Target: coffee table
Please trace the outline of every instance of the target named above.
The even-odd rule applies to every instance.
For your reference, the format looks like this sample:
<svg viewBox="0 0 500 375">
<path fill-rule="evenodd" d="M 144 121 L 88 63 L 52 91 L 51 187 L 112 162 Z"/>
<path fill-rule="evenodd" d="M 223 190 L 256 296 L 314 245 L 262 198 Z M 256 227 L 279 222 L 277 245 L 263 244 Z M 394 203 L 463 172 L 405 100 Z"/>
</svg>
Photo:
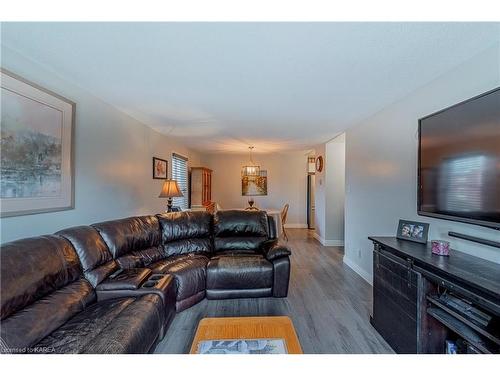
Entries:
<svg viewBox="0 0 500 375">
<path fill-rule="evenodd" d="M 274 316 L 272 317 L 235 317 L 205 318 L 200 321 L 191 347 L 190 354 L 197 354 L 199 341 L 210 340 L 252 339 L 284 339 L 288 354 L 302 354 L 302 350 L 292 322 L 288 316 Z"/>
</svg>

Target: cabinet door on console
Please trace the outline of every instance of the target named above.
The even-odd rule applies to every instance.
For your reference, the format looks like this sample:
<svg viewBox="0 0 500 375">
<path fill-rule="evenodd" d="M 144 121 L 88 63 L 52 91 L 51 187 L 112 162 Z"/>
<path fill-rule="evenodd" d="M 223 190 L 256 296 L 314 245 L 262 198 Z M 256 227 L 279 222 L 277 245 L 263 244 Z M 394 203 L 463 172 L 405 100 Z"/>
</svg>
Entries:
<svg viewBox="0 0 500 375">
<path fill-rule="evenodd" d="M 374 279 L 373 290 L 373 317 L 372 322 L 374 327 L 397 353 L 417 353 L 417 291 L 420 274 L 412 270 L 405 261 L 389 254 L 385 254 L 381 252 L 377 244 L 374 251 L 373 268 Z"/>
</svg>

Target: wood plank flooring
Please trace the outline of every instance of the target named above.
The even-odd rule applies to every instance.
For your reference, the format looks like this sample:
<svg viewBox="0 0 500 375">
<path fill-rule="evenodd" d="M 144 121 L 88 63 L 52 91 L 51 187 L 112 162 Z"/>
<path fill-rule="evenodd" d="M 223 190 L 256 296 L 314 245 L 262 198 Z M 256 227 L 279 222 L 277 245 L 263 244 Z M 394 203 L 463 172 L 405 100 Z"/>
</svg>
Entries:
<svg viewBox="0 0 500 375">
<path fill-rule="evenodd" d="M 289 245 L 292 249 L 292 265 L 289 292 L 288 297 L 283 299 L 275 298 L 242 299 L 230 300 L 204 300 L 196 305 L 176 315 L 164 339 L 158 345 L 154 353 L 174 353 L 179 354 L 188 353 L 199 321 L 205 317 L 258 316 L 288 315 L 292 320 L 304 353 L 394 353 L 390 347 L 369 323 L 372 300 L 371 286 L 342 262 L 343 247 L 326 247 L 321 245 L 312 237 L 312 233 L 305 229 L 288 229 Z"/>
</svg>

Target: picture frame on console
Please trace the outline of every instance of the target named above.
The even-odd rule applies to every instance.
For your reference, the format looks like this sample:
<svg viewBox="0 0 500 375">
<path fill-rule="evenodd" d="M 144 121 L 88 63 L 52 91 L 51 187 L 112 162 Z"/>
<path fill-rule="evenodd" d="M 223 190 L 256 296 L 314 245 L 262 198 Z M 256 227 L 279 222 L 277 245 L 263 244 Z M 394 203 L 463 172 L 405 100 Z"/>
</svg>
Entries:
<svg viewBox="0 0 500 375">
<path fill-rule="evenodd" d="M 399 222 L 397 232 L 397 238 L 403 240 L 411 241 L 426 244 L 428 237 L 429 224 L 427 223 L 418 222 L 400 219 Z"/>
</svg>

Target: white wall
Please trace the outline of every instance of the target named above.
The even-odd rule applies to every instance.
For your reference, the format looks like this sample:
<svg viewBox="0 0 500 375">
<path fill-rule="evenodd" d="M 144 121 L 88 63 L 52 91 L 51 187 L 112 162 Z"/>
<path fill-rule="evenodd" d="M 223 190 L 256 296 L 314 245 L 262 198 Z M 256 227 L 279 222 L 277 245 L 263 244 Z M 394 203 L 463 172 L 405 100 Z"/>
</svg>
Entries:
<svg viewBox="0 0 500 375">
<path fill-rule="evenodd" d="M 417 120 L 424 116 L 499 86 L 500 82 L 500 48 L 497 44 L 416 91 L 348 130 L 346 136 L 346 197 L 345 262 L 368 280 L 372 279 L 372 245 L 367 237 L 371 235 L 395 235 L 398 219 L 402 218 L 430 223 L 429 239 L 445 239 L 450 241 L 454 249 L 500 263 L 500 250 L 482 245 L 448 237 L 447 232 L 451 230 L 498 241 L 499 231 L 472 225 L 418 216 L 416 212 L 417 176 Z"/>
<path fill-rule="evenodd" d="M 326 174 L 325 179 L 326 183 L 325 200 L 325 244 L 340 246 L 344 245 L 344 213 L 345 191 L 345 135 L 344 133 L 325 144 L 325 152 L 326 156 L 325 163 Z"/>
<path fill-rule="evenodd" d="M 253 154 L 253 160 L 262 170 L 267 170 L 268 182 L 268 195 L 253 197 L 258 208 L 281 209 L 286 203 L 290 204 L 287 223 L 291 226 L 306 227 L 307 171 L 307 156 L 305 150 L 304 151 L 290 152 L 267 154 Z M 203 156 L 202 166 L 205 166 L 213 170 L 212 185 L 212 200 L 220 204 L 223 209 L 236 208 L 245 208 L 248 204 L 248 197 L 242 196 L 241 191 L 241 167 L 249 163 L 249 154 L 240 154 L 225 153 L 221 154 L 209 154 Z"/>
<path fill-rule="evenodd" d="M 28 80 L 68 98 L 76 103 L 75 143 L 75 209 L 51 213 L 21 216 L 1 219 L 1 241 L 5 242 L 19 238 L 50 233 L 66 227 L 134 215 L 156 213 L 165 210 L 166 200 L 157 197 L 161 188 L 162 180 L 152 180 L 152 157 L 155 156 L 169 160 L 169 174 L 171 170 L 171 153 L 175 152 L 188 156 L 192 163 L 199 164 L 199 156 L 176 141 L 158 133 L 100 100 L 76 86 L 62 80 L 52 72 L 37 64 L 2 46 L 2 66 Z"/>
<path fill-rule="evenodd" d="M 316 179 L 315 190 L 315 238 L 321 243 L 326 246 L 340 246 L 344 245 L 344 213 L 345 191 L 345 135 L 344 133 L 324 144 L 317 145 L 312 152 L 316 157 L 322 156 L 324 161 L 324 167 L 322 172 L 315 172 Z"/>
<path fill-rule="evenodd" d="M 325 166 L 321 172 L 316 171 L 315 174 L 315 236 L 321 243 L 325 244 L 326 230 L 326 169 Z M 319 144 L 314 149 L 314 154 L 317 159 L 321 155 L 325 161 L 326 157 L 326 144 Z"/>
</svg>

